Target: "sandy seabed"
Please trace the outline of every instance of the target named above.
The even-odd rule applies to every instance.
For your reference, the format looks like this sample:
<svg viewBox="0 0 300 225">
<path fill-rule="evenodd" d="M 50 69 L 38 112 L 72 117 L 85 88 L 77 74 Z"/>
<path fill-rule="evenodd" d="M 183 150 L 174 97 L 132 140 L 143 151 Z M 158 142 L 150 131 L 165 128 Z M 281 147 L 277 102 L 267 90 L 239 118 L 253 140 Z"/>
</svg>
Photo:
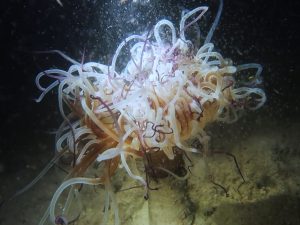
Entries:
<svg viewBox="0 0 300 225">
<path fill-rule="evenodd" d="M 139 224 L 148 225 L 267 225 L 300 225 L 300 122 L 290 121 L 279 121 L 257 116 L 258 117 L 244 119 L 232 125 L 216 126 L 210 127 L 208 132 L 211 137 L 211 147 L 216 153 L 204 158 L 199 155 L 189 154 L 193 165 L 190 169 L 191 173 L 188 179 L 183 181 L 171 177 L 160 179 L 158 183 L 151 181 L 151 186 L 160 188 L 156 191 L 150 191 L 148 200 L 144 200 L 142 189 L 136 188 L 124 191 L 121 190 L 137 185 L 123 170 L 119 169 L 113 179 L 117 199 L 119 206 L 121 225 L 135 225 Z M 0 211 L 0 225 L 33 225 L 38 223 L 49 203 L 54 192 L 65 176 L 64 172 L 57 168 L 52 168 L 46 176 L 27 192 L 3 205 Z M 81 192 L 81 196 L 83 207 L 78 220 L 72 224 L 83 225 L 100 225 L 103 214 L 104 191 L 103 187 L 84 187 Z M 42 160 L 38 157 L 28 158 L 28 169 L 19 174 L 13 176 L 3 173 L 1 175 L 1 200 L 5 198 L 15 190 L 27 183 L 37 174 L 42 163 L 51 159 L 48 154 Z M 224 153 L 229 153 L 235 156 L 245 180 L 244 183 L 232 156 Z M 74 215 L 78 215 L 78 208 L 75 204 L 73 208 Z M 111 212 L 108 225 L 113 224 L 113 216 Z M 60 202 L 57 207 L 61 206 Z"/>
</svg>

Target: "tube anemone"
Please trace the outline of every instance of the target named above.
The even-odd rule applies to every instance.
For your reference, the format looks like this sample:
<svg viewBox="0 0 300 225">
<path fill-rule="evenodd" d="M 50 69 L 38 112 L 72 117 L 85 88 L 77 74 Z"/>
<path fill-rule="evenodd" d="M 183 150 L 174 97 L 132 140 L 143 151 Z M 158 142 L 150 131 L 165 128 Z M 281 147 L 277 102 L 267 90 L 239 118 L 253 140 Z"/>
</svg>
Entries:
<svg viewBox="0 0 300 225">
<path fill-rule="evenodd" d="M 67 71 L 51 69 L 38 74 L 36 81 L 37 87 L 43 92 L 37 101 L 41 101 L 50 90 L 58 85 L 58 99 L 60 112 L 65 120 L 58 133 L 56 147 L 57 152 L 65 151 L 74 155 L 73 167 L 65 181 L 58 189 L 55 194 L 48 210 L 51 220 L 54 224 L 63 219 L 67 222 L 67 217 L 56 216 L 56 204 L 62 192 L 70 186 L 77 188 L 78 184 L 98 185 L 102 184 L 106 186 L 105 210 L 106 214 L 110 203 L 114 207 L 115 215 L 115 224 L 119 224 L 117 205 L 111 186 L 110 180 L 120 163 L 129 176 L 141 183 L 145 190 L 145 196 L 149 188 L 147 176 L 134 174 L 127 162 L 128 157 L 135 159 L 143 159 L 146 167 L 157 167 L 150 174 L 154 175 L 160 170 L 178 177 L 170 167 L 165 167 L 162 163 L 156 164 L 152 161 L 156 154 L 163 154 L 166 160 L 182 161 L 183 152 L 203 153 L 208 152 L 208 137 L 205 132 L 205 128 L 208 123 L 219 121 L 230 123 L 236 121 L 244 110 L 256 110 L 265 103 L 266 97 L 263 90 L 255 86 L 260 83 L 261 66 L 253 63 L 239 66 L 234 66 L 231 61 L 224 59 L 220 53 L 214 51 L 214 45 L 210 42 L 212 34 L 219 20 L 223 3 L 221 3 L 216 19 L 203 45 L 198 49 L 193 48 L 185 33 L 191 25 L 201 18 L 208 9 L 207 7 L 199 7 L 183 15 L 178 35 L 172 22 L 165 19 L 158 22 L 154 27 L 153 35 L 150 31 L 145 35 L 133 35 L 128 37 L 120 44 L 115 53 L 111 65 L 105 65 L 94 62 L 80 64 L 59 51 L 55 51 L 74 64 Z M 95 162 L 104 163 L 104 171 L 99 171 L 99 178 L 89 178 L 83 177 L 87 169 Z M 125 45 L 131 45 L 130 56 L 124 68 L 120 68 L 116 66 Z M 247 69 L 255 70 L 254 79 L 245 81 L 236 76 Z M 47 87 L 43 87 L 39 81 L 45 77 L 55 80 Z M 191 146 L 189 140 L 198 140 L 202 145 L 202 150 Z M 167 27 L 171 35 L 166 35 L 163 26 Z M 179 150 L 181 157 L 175 157 Z M 104 216 L 104 224 L 108 216 Z"/>
</svg>

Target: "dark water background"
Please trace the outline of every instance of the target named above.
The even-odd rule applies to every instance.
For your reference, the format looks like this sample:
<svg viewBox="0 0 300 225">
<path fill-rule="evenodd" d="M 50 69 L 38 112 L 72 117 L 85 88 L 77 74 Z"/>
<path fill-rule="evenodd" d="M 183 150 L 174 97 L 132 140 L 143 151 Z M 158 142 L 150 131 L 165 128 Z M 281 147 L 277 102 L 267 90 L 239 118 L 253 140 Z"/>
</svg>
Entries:
<svg viewBox="0 0 300 225">
<path fill-rule="evenodd" d="M 49 150 L 50 146 L 54 148 L 54 136 L 50 134 L 59 124 L 61 120 L 58 110 L 55 91 L 47 96 L 42 103 L 37 104 L 34 100 L 39 94 L 34 82 L 37 73 L 49 68 L 63 68 L 67 69 L 69 64 L 58 55 L 50 54 L 36 54 L 32 51 L 59 49 L 80 62 L 84 53 L 84 60 L 102 61 L 105 65 L 109 63 L 118 43 L 130 34 L 145 31 L 152 27 L 159 19 L 166 18 L 172 21 L 178 21 L 181 11 L 185 9 L 192 9 L 201 5 L 206 5 L 210 7 L 204 20 L 208 25 L 217 11 L 218 1 L 160 1 L 156 0 L 144 1 L 138 4 L 127 1 L 121 5 L 118 1 L 75 0 L 71 1 L 62 0 L 64 7 L 60 6 L 55 0 L 46 0 L 42 1 L 34 0 L 11 0 L 0 2 L 0 35 L 1 39 L 0 68 L 0 133 L 0 176 L 9 176 L 14 177 L 15 173 L 26 175 L 31 157 L 41 157 L 40 167 L 46 163 L 53 153 Z M 299 1 L 288 0 L 284 1 L 274 0 L 225 0 L 223 12 L 220 23 L 215 33 L 212 41 L 223 56 L 232 58 L 235 63 L 249 63 L 254 62 L 262 64 L 263 68 L 264 87 L 268 99 L 264 108 L 254 113 L 260 114 L 268 119 L 279 120 L 299 121 L 300 101 L 299 31 L 300 7 Z M 205 32 L 208 27 L 203 24 Z"/>
</svg>

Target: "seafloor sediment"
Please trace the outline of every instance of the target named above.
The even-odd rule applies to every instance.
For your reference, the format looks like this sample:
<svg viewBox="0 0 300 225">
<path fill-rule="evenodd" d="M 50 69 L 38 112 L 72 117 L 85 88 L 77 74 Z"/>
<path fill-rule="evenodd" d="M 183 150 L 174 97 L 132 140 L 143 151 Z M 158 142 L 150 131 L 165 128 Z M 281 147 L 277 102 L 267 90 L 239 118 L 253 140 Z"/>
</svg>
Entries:
<svg viewBox="0 0 300 225">
<path fill-rule="evenodd" d="M 216 153 L 204 158 L 199 155 L 190 154 L 193 166 L 189 167 L 191 172 L 190 177 L 183 181 L 170 177 L 151 183 L 151 187 L 159 187 L 157 191 L 150 191 L 149 200 L 144 200 L 142 189 L 136 188 L 120 191 L 137 185 L 122 169 L 118 170 L 113 180 L 119 207 L 120 219 L 122 225 L 148 224 L 155 225 L 169 224 L 174 225 L 263 225 L 267 224 L 278 225 L 286 224 L 293 225 L 300 224 L 300 166 L 300 151 L 299 147 L 300 129 L 300 123 L 293 121 L 276 121 L 258 117 L 252 118 L 248 117 L 232 125 L 216 126 L 209 128 L 208 132 L 211 137 L 211 147 Z M 50 170 L 48 174 L 31 189 L 17 198 L 3 205 L 0 214 L 0 224 L 21 224 L 28 225 L 37 224 L 48 205 L 53 193 L 65 175 L 60 169 L 56 168 Z M 103 212 L 104 187 L 85 187 L 81 191 L 83 210 L 75 224 L 79 225 L 84 224 L 94 225 L 100 223 Z M 41 165 L 41 158 L 27 157 L 29 168 L 17 174 L 1 174 L 1 198 L 4 199 L 21 185 L 26 183 L 37 174 Z M 236 158 L 241 172 L 246 182 L 244 182 L 232 157 L 225 153 L 232 153 Z M 73 206 L 74 216 L 78 215 L 78 207 Z M 113 224 L 113 215 L 110 215 L 109 224 Z M 44 162 L 49 158 L 49 154 L 44 156 Z M 39 148 L 34 151 L 39 152 Z"/>
</svg>

